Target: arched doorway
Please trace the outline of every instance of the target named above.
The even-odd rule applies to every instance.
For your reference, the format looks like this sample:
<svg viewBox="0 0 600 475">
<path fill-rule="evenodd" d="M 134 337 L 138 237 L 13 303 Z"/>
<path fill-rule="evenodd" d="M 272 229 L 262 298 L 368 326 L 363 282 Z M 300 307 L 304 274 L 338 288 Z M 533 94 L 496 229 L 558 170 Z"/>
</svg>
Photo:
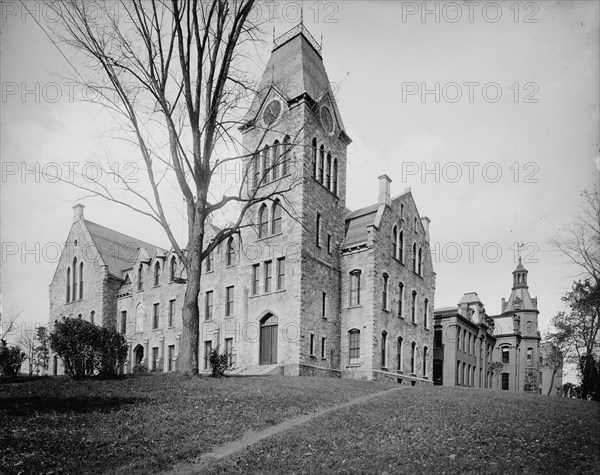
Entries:
<svg viewBox="0 0 600 475">
<path fill-rule="evenodd" d="M 278 318 L 271 314 L 267 314 L 261 319 L 260 326 L 260 345 L 259 352 L 260 350 L 259 365 L 271 365 L 277 363 L 277 347 L 278 341 L 277 337 L 278 331 Z"/>
<path fill-rule="evenodd" d="M 142 361 L 144 357 L 144 349 L 142 345 L 137 345 L 135 349 L 134 350 L 134 366 L 138 366 L 142 364 Z"/>
</svg>

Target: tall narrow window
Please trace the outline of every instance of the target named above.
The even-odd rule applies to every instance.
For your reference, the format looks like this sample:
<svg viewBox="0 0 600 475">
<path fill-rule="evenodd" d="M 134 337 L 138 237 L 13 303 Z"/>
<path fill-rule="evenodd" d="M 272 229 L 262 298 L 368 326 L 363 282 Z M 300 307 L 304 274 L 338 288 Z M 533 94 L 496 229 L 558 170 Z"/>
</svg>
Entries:
<svg viewBox="0 0 600 475">
<path fill-rule="evenodd" d="M 325 183 L 326 188 L 329 190 L 331 189 L 331 166 L 332 168 L 331 154 L 329 151 L 327 154 L 327 161 L 325 171 L 326 174 Z"/>
<path fill-rule="evenodd" d="M 413 244 L 412 255 L 412 266 L 413 272 L 417 273 L 417 262 L 416 257 L 417 251 L 416 244 L 417 243 Z"/>
<path fill-rule="evenodd" d="M 355 270 L 350 273 L 350 306 L 360 305 L 361 280 L 361 270 Z"/>
<path fill-rule="evenodd" d="M 388 285 L 389 277 L 388 275 L 384 273 L 383 276 L 382 298 L 382 308 L 387 311 L 388 305 Z"/>
<path fill-rule="evenodd" d="M 502 373 L 501 376 L 501 389 L 504 390 L 509 390 L 509 373 Z"/>
<path fill-rule="evenodd" d="M 319 213 L 317 213 L 316 222 L 316 246 L 319 247 L 320 247 L 320 243 L 321 223 L 321 214 Z"/>
<path fill-rule="evenodd" d="M 66 280 L 66 303 L 70 303 L 71 299 L 71 269 L 67 267 Z"/>
<path fill-rule="evenodd" d="M 260 157 L 258 153 L 254 154 L 252 159 L 253 163 L 253 170 L 254 178 L 253 185 L 255 189 L 259 186 L 261 178 L 261 168 Z"/>
<path fill-rule="evenodd" d="M 83 285 L 83 262 L 80 262 L 79 267 L 79 299 L 82 299 L 83 297 L 83 290 L 84 292 Z"/>
<path fill-rule="evenodd" d="M 277 263 L 277 290 L 283 290 L 285 287 L 285 259 L 283 256 L 282 258 L 278 258 Z"/>
<path fill-rule="evenodd" d="M 73 261 L 73 266 L 72 295 L 72 299 L 74 302 L 77 298 L 77 258 L 75 257 Z"/>
<path fill-rule="evenodd" d="M 427 298 L 424 299 L 423 324 L 424 328 L 427 329 L 428 327 L 428 306 L 429 302 Z"/>
<path fill-rule="evenodd" d="M 90 323 L 94 324 L 95 322 L 95 312 L 93 309 L 90 313 Z"/>
<path fill-rule="evenodd" d="M 327 312 L 326 314 L 327 306 L 327 294 L 326 292 L 322 292 L 322 317 L 325 318 L 326 318 Z"/>
<path fill-rule="evenodd" d="M 324 178 L 324 166 L 325 156 L 324 145 L 321 145 L 319 153 L 319 176 L 318 181 L 322 184 L 323 184 Z"/>
<path fill-rule="evenodd" d="M 259 291 L 259 269 L 260 265 L 255 263 L 252 267 L 252 295 L 258 295 Z"/>
<path fill-rule="evenodd" d="M 404 285 L 401 281 L 399 284 L 399 289 L 398 310 L 398 316 L 402 318 L 403 318 L 403 310 L 404 290 Z"/>
<path fill-rule="evenodd" d="M 227 362 L 231 367 L 233 364 L 233 338 L 226 338 L 225 341 L 225 354 L 227 357 Z"/>
<path fill-rule="evenodd" d="M 321 340 L 321 358 L 324 359 L 326 358 L 326 337 L 322 337 Z"/>
<path fill-rule="evenodd" d="M 401 263 L 404 263 L 404 238 L 403 231 L 400 231 L 399 238 L 399 259 Z"/>
<path fill-rule="evenodd" d="M 154 268 L 154 286 L 158 286 L 160 283 L 160 266 L 159 262 L 156 262 Z"/>
<path fill-rule="evenodd" d="M 412 342 L 411 347 L 411 374 L 415 374 L 415 365 L 416 347 L 416 343 L 414 342 Z"/>
<path fill-rule="evenodd" d="M 167 371 L 170 372 L 174 371 L 175 353 L 175 346 L 173 345 L 169 345 L 168 348 L 168 362 Z"/>
<path fill-rule="evenodd" d="M 264 292 L 267 293 L 271 292 L 272 272 L 272 261 L 266 261 L 264 265 L 264 273 L 265 271 L 264 280 Z"/>
<path fill-rule="evenodd" d="M 213 291 L 207 291 L 205 294 L 205 320 L 211 320 L 213 316 Z"/>
<path fill-rule="evenodd" d="M 418 275 L 422 275 L 422 249 L 423 248 L 419 247 L 418 254 Z"/>
<path fill-rule="evenodd" d="M 382 333 L 381 342 L 381 366 L 385 368 L 387 365 L 387 358 L 386 360 L 387 352 L 387 332 L 383 331 Z"/>
<path fill-rule="evenodd" d="M 397 250 L 398 246 L 397 240 L 398 238 L 397 226 L 394 226 L 392 232 L 392 255 L 394 258 L 398 258 Z"/>
<path fill-rule="evenodd" d="M 270 151 L 268 146 L 265 146 L 265 147 L 262 152 L 263 172 L 263 183 L 266 183 L 270 181 L 269 176 L 270 178 Z"/>
<path fill-rule="evenodd" d="M 138 268 L 138 291 L 142 291 L 143 289 L 143 266 L 141 263 L 140 266 Z"/>
<path fill-rule="evenodd" d="M 354 329 L 349 331 L 349 365 L 360 364 L 360 330 Z"/>
<path fill-rule="evenodd" d="M 177 260 L 175 256 L 174 255 L 171 259 L 170 264 L 170 282 L 172 282 L 175 280 L 177 271 Z"/>
<path fill-rule="evenodd" d="M 231 236 L 227 242 L 226 253 L 226 266 L 230 266 L 235 264 L 235 245 L 234 238 L 232 237 Z"/>
<path fill-rule="evenodd" d="M 400 219 L 402 220 L 404 217 L 404 205 L 405 204 L 401 203 L 400 212 Z"/>
<path fill-rule="evenodd" d="M 314 344 L 315 336 L 312 332 L 310 335 L 310 355 L 313 356 L 314 356 Z"/>
<path fill-rule="evenodd" d="M 234 308 L 234 286 L 231 286 L 226 288 L 226 316 L 233 316 Z"/>
<path fill-rule="evenodd" d="M 126 334 L 127 332 L 127 311 L 121 311 L 121 334 Z"/>
<path fill-rule="evenodd" d="M 333 163 L 332 186 L 333 185 L 332 189 L 333 193 L 337 196 L 338 188 L 338 163 L 337 158 L 334 158 Z"/>
<path fill-rule="evenodd" d="M 175 304 L 176 300 L 175 299 L 171 299 L 170 301 L 169 299 L 168 318 L 168 326 L 173 328 L 174 324 L 175 308 Z"/>
<path fill-rule="evenodd" d="M 437 348 L 441 348 L 443 343 L 443 337 L 442 330 L 437 328 L 434 332 L 434 347 Z"/>
<path fill-rule="evenodd" d="M 507 364 L 510 362 L 510 350 L 508 347 L 504 347 L 502 348 L 501 349 L 502 363 Z"/>
<path fill-rule="evenodd" d="M 280 202 L 276 199 L 272 207 L 272 227 L 271 234 L 278 234 L 282 232 L 282 208 Z"/>
<path fill-rule="evenodd" d="M 416 321 L 416 306 L 417 292 L 413 290 L 412 295 L 411 314 L 411 319 L 412 323 L 415 323 Z"/>
<path fill-rule="evenodd" d="M 204 344 L 204 370 L 208 370 L 209 368 L 209 360 L 210 354 L 212 350 L 212 341 L 205 341 Z"/>
<path fill-rule="evenodd" d="M 258 234 L 259 238 L 265 238 L 268 234 L 268 216 L 267 207 L 264 203 L 259 209 L 258 214 Z"/>
<path fill-rule="evenodd" d="M 529 347 L 527 350 L 526 355 L 527 365 L 530 366 L 532 365 L 533 355 L 533 348 Z"/>
<path fill-rule="evenodd" d="M 422 373 L 424 377 L 427 376 L 427 363 L 428 349 L 426 345 L 423 349 Z"/>
<path fill-rule="evenodd" d="M 159 303 L 155 303 L 153 306 L 153 329 L 158 329 L 159 323 Z"/>
<path fill-rule="evenodd" d="M 281 160 L 280 153 L 280 144 L 278 140 L 276 140 L 273 145 L 272 150 L 272 165 L 273 169 L 272 172 L 273 180 L 277 180 L 279 178 L 280 160 Z"/>
<path fill-rule="evenodd" d="M 313 176 L 316 180 L 318 178 L 317 173 L 317 161 L 318 149 L 317 140 L 315 137 L 312 142 L 312 160 Z"/>
<path fill-rule="evenodd" d="M 397 342 L 397 369 L 398 371 L 402 371 L 402 366 L 403 368 L 402 361 L 403 341 L 403 337 L 398 337 Z"/>
<path fill-rule="evenodd" d="M 281 163 L 282 177 L 288 175 L 288 164 L 290 157 L 289 158 L 291 148 L 290 147 L 290 136 L 286 135 L 283 142 L 283 150 L 281 159 Z"/>
</svg>

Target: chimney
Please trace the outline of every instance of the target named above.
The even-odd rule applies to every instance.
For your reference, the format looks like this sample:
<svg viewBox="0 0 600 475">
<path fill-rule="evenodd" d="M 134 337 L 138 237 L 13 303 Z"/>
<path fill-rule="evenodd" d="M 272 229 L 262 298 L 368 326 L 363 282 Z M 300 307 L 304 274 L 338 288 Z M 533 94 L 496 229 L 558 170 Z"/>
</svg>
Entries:
<svg viewBox="0 0 600 475">
<path fill-rule="evenodd" d="M 431 221 L 428 217 L 425 216 L 421 218 L 421 222 L 425 231 L 426 239 L 429 243 L 430 239 L 429 230 L 429 225 Z"/>
<path fill-rule="evenodd" d="M 78 205 L 73 206 L 73 222 L 76 222 L 84 219 L 84 205 L 80 204 L 76 204 Z"/>
<path fill-rule="evenodd" d="M 379 181 L 379 192 L 378 205 L 384 205 L 391 206 L 390 191 L 390 187 L 391 179 L 385 174 L 378 177 Z"/>
</svg>

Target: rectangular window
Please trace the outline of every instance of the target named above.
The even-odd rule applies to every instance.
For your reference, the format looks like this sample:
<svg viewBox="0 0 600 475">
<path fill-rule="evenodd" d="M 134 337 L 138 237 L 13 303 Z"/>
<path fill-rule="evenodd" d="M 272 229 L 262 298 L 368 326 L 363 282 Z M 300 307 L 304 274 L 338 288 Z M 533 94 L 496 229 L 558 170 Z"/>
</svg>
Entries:
<svg viewBox="0 0 600 475">
<path fill-rule="evenodd" d="M 320 247 L 320 243 L 321 223 L 321 214 L 319 213 L 317 213 L 316 222 L 316 237 L 315 235 L 316 242 L 316 246 L 319 247 Z"/>
<path fill-rule="evenodd" d="M 121 314 L 121 334 L 126 334 L 127 332 L 127 311 L 122 311 Z"/>
<path fill-rule="evenodd" d="M 502 390 L 509 390 L 509 374 L 507 373 L 502 373 L 501 376 L 501 385 Z"/>
<path fill-rule="evenodd" d="M 204 344 L 204 370 L 208 370 L 210 366 L 209 360 L 210 354 L 212 350 L 212 341 L 205 341 Z"/>
<path fill-rule="evenodd" d="M 227 359 L 229 366 L 233 366 L 233 338 L 226 338 L 225 341 L 225 354 L 227 355 Z"/>
<path fill-rule="evenodd" d="M 226 316 L 232 316 L 234 311 L 234 286 L 231 286 L 226 288 Z"/>
<path fill-rule="evenodd" d="M 399 284 L 399 289 L 398 310 L 398 316 L 403 319 L 403 309 L 404 289 L 404 285 L 401 281 Z"/>
<path fill-rule="evenodd" d="M 264 269 L 265 273 L 264 280 L 264 292 L 267 293 L 271 292 L 272 270 L 272 261 L 266 261 L 264 264 Z"/>
<path fill-rule="evenodd" d="M 411 319 L 412 323 L 416 323 L 416 301 L 417 295 L 416 291 L 413 291 L 412 294 L 411 316 Z"/>
<path fill-rule="evenodd" d="M 259 291 L 259 270 L 260 264 L 256 264 L 252 266 L 252 295 L 258 295 Z"/>
<path fill-rule="evenodd" d="M 313 356 L 314 356 L 314 341 L 315 337 L 314 334 L 311 333 L 310 336 L 310 355 Z"/>
<path fill-rule="evenodd" d="M 434 344 L 435 348 L 441 348 L 442 346 L 442 330 L 440 329 L 436 329 L 434 332 Z"/>
<path fill-rule="evenodd" d="M 285 287 L 285 259 L 284 257 L 277 259 L 277 290 L 283 290 Z"/>
<path fill-rule="evenodd" d="M 168 322 L 168 326 L 170 327 L 174 326 L 175 305 L 175 301 L 177 300 L 173 299 L 169 301 L 169 305 Z"/>
<path fill-rule="evenodd" d="M 321 339 L 321 358 L 325 358 L 326 352 L 326 339 L 327 338 L 323 337 Z"/>
<path fill-rule="evenodd" d="M 501 350 L 502 354 L 502 363 L 506 364 L 510 362 L 510 352 L 509 348 L 505 347 L 504 346 Z"/>
<path fill-rule="evenodd" d="M 168 348 L 168 371 L 170 372 L 174 371 L 174 364 L 175 350 L 175 346 L 173 345 L 169 345 Z"/>
<path fill-rule="evenodd" d="M 332 238 L 330 234 L 328 234 L 327 237 L 327 250 L 330 255 L 332 252 Z"/>
<path fill-rule="evenodd" d="M 213 270 L 213 256 L 211 251 L 206 258 L 206 272 L 209 272 Z"/>
<path fill-rule="evenodd" d="M 527 360 L 527 365 L 530 366 L 532 365 L 533 355 L 533 348 L 529 347 L 531 348 L 527 348 L 526 358 Z"/>
<path fill-rule="evenodd" d="M 424 310 L 423 314 L 424 322 L 424 328 L 427 329 L 428 327 L 428 306 L 429 302 L 428 299 L 425 299 L 424 302 Z"/>
<path fill-rule="evenodd" d="M 155 303 L 153 306 L 153 329 L 157 329 L 159 325 L 159 303 Z"/>
<path fill-rule="evenodd" d="M 211 320 L 213 316 L 213 291 L 207 291 L 205 294 L 205 320 Z"/>
<path fill-rule="evenodd" d="M 152 350 L 152 370 L 154 370 L 154 371 L 158 370 L 159 364 L 159 348 L 157 347 L 153 347 Z"/>
<path fill-rule="evenodd" d="M 402 366 L 403 368 L 402 361 L 402 349 L 403 341 L 402 337 L 399 337 L 397 341 L 397 369 L 398 371 L 402 371 Z"/>
<path fill-rule="evenodd" d="M 387 310 L 388 306 L 388 282 L 389 278 L 387 274 L 383 274 L 383 278 L 382 299 L 382 309 Z"/>
<path fill-rule="evenodd" d="M 350 305 L 353 306 L 360 305 L 360 291 L 361 283 L 360 281 L 361 275 L 360 271 L 353 271 L 350 275 Z"/>
<path fill-rule="evenodd" d="M 360 330 L 352 330 L 349 334 L 349 364 L 351 365 L 355 364 L 359 364 L 360 360 Z"/>
<path fill-rule="evenodd" d="M 326 308 L 327 298 L 327 294 L 328 293 L 324 292 L 322 294 L 322 317 L 325 318 L 326 318 Z"/>
</svg>

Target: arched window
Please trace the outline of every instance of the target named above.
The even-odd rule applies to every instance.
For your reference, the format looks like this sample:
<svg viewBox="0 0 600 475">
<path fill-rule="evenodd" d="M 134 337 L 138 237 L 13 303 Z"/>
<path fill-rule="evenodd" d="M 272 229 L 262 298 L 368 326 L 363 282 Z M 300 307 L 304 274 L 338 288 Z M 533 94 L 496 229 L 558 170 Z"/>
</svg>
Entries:
<svg viewBox="0 0 600 475">
<path fill-rule="evenodd" d="M 417 253 L 417 249 L 416 244 L 417 243 L 413 244 L 412 255 L 412 268 L 413 272 L 417 273 L 417 259 L 416 261 Z"/>
<path fill-rule="evenodd" d="M 386 368 L 387 364 L 386 354 L 387 348 L 387 332 L 383 330 L 382 334 L 381 347 L 381 366 Z"/>
<path fill-rule="evenodd" d="M 332 189 L 333 193 L 337 196 L 338 188 L 338 165 L 337 158 L 334 158 L 333 162 L 332 183 Z"/>
<path fill-rule="evenodd" d="M 70 266 L 68 269 L 67 267 L 66 278 L 66 303 L 70 303 L 71 299 L 71 271 Z"/>
<path fill-rule="evenodd" d="M 264 183 L 269 182 L 270 170 L 270 154 L 269 147 L 265 146 L 262 152 L 263 172 L 263 177 Z"/>
<path fill-rule="evenodd" d="M 156 262 L 154 268 L 154 286 L 158 286 L 160 283 L 160 263 L 158 262 Z"/>
<path fill-rule="evenodd" d="M 326 174 L 325 183 L 326 188 L 329 190 L 331 189 L 331 166 L 332 168 L 331 154 L 329 151 L 327 154 L 327 161 L 325 171 Z"/>
<path fill-rule="evenodd" d="M 174 255 L 171 259 L 170 264 L 170 281 L 172 282 L 174 281 L 176 277 L 177 267 L 177 260 L 175 256 Z"/>
<path fill-rule="evenodd" d="M 317 140 L 315 137 L 312 142 L 312 160 L 313 176 L 316 180 L 318 178 L 317 175 L 317 159 L 318 149 Z"/>
<path fill-rule="evenodd" d="M 429 302 L 427 298 L 425 298 L 424 301 L 423 317 L 424 321 L 424 328 L 427 329 L 428 327 L 428 306 Z"/>
<path fill-rule="evenodd" d="M 72 295 L 71 300 L 74 301 L 77 299 L 77 259 L 76 256 L 73 260 L 73 264 L 72 269 L 73 269 L 72 290 Z"/>
<path fill-rule="evenodd" d="M 404 263 L 404 238 L 403 231 L 400 231 L 399 236 L 399 259 L 401 263 Z"/>
<path fill-rule="evenodd" d="M 397 342 L 397 369 L 398 371 L 402 371 L 402 359 L 403 341 L 402 337 L 398 337 Z"/>
<path fill-rule="evenodd" d="M 387 311 L 388 305 L 388 285 L 389 277 L 388 275 L 384 273 L 383 276 L 382 300 L 382 308 Z"/>
<path fill-rule="evenodd" d="M 276 139 L 272 148 L 272 154 L 273 180 L 279 179 L 280 157 L 280 142 Z"/>
<path fill-rule="evenodd" d="M 140 264 L 138 270 L 138 291 L 142 291 L 143 289 L 143 266 L 144 265 Z"/>
<path fill-rule="evenodd" d="M 415 364 L 416 348 L 416 344 L 417 343 L 413 342 L 411 344 L 411 374 L 415 374 Z"/>
<path fill-rule="evenodd" d="M 418 254 L 418 275 L 422 275 L 422 249 L 423 248 L 419 247 Z"/>
<path fill-rule="evenodd" d="M 93 309 L 90 313 L 90 323 L 94 324 L 95 322 L 95 312 Z"/>
<path fill-rule="evenodd" d="M 413 290 L 412 295 L 411 314 L 411 319 L 412 323 L 415 323 L 416 321 L 416 306 L 417 292 Z"/>
<path fill-rule="evenodd" d="M 227 243 L 226 252 L 226 266 L 230 266 L 235 264 L 235 245 L 234 238 L 230 237 Z"/>
<path fill-rule="evenodd" d="M 288 164 L 290 152 L 290 138 L 287 134 L 284 138 L 283 143 L 283 152 L 282 156 L 281 161 L 282 176 L 286 176 L 288 172 Z"/>
<path fill-rule="evenodd" d="M 258 234 L 259 238 L 265 238 L 268 234 L 268 218 L 267 207 L 264 203 L 259 209 L 258 216 Z"/>
<path fill-rule="evenodd" d="M 457 360 L 456 373 L 456 384 L 457 386 L 461 384 L 461 378 L 460 380 L 461 372 L 461 364 L 460 360 Z"/>
<path fill-rule="evenodd" d="M 275 201 L 272 207 L 272 234 L 278 234 L 282 232 L 282 208 L 280 204 L 279 200 L 275 200 Z"/>
<path fill-rule="evenodd" d="M 393 256 L 394 258 L 398 258 L 397 251 L 398 248 L 397 243 L 398 234 L 396 225 L 395 227 L 394 225 L 392 232 L 392 242 Z"/>
<path fill-rule="evenodd" d="M 426 345 L 423 349 L 423 358 L 422 367 L 423 365 L 422 372 L 423 376 L 427 376 L 427 357 L 428 349 Z"/>
<path fill-rule="evenodd" d="M 361 270 L 353 270 L 350 274 L 350 306 L 360 305 L 361 280 Z"/>
<path fill-rule="evenodd" d="M 79 298 L 82 299 L 83 297 L 83 262 L 80 262 L 79 267 Z"/>
<path fill-rule="evenodd" d="M 403 309 L 404 289 L 404 285 L 401 281 L 399 284 L 399 290 L 398 311 L 398 316 L 402 318 L 403 316 Z"/>
<path fill-rule="evenodd" d="M 349 331 L 349 364 L 351 365 L 360 364 L 360 331 L 357 329 L 353 329 Z"/>
<path fill-rule="evenodd" d="M 321 145 L 320 149 L 319 160 L 319 174 L 318 181 L 322 184 L 323 184 L 324 176 L 324 168 L 325 154 L 324 145 Z"/>
</svg>

